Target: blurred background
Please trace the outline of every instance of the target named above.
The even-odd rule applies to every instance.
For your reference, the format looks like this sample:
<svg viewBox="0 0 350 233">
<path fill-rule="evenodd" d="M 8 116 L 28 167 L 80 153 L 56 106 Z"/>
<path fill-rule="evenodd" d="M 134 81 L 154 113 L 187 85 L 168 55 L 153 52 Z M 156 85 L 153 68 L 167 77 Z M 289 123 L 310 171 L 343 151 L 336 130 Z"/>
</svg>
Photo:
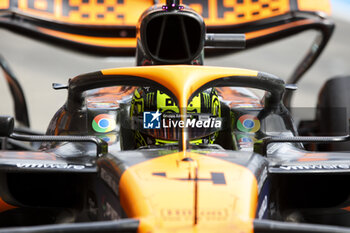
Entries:
<svg viewBox="0 0 350 233">
<path fill-rule="evenodd" d="M 131 66 L 135 64 L 134 57 L 113 57 L 103 58 L 84 55 L 48 45 L 0 29 L 0 54 L 6 58 L 10 66 L 23 86 L 29 109 L 30 122 L 33 129 L 40 131 L 45 131 L 52 116 L 64 104 L 66 97 L 66 90 L 52 90 L 52 82 L 67 84 L 68 79 L 80 74 L 108 68 Z M 336 23 L 336 29 L 330 42 L 318 61 L 306 74 L 298 85 L 298 89 L 293 98 L 293 107 L 307 107 L 311 109 L 316 105 L 318 93 L 324 82 L 329 78 L 340 75 L 350 75 L 350 13 L 350 0 L 332 0 L 332 18 Z M 205 65 L 210 65 L 245 68 L 268 72 L 276 75 L 286 80 L 309 48 L 316 34 L 312 32 L 306 32 L 293 37 L 265 45 L 261 47 L 233 54 L 207 59 Z M 1 99 L 0 110 L 0 115 L 14 115 L 12 100 L 5 79 L 0 77 L 0 95 Z M 310 110 L 306 117 L 312 118 L 314 113 Z"/>
</svg>

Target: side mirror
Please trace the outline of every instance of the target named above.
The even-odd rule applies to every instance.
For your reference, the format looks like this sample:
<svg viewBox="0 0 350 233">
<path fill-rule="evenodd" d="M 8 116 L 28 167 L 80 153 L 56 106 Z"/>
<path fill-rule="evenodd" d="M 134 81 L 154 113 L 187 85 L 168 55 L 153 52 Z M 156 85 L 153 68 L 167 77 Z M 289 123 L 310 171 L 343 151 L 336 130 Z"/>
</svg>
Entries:
<svg viewBox="0 0 350 233">
<path fill-rule="evenodd" d="M 219 33 L 207 33 L 206 36 L 205 43 L 205 47 L 208 48 L 229 49 L 245 49 L 246 47 L 246 39 L 245 34 Z"/>
<path fill-rule="evenodd" d="M 14 125 L 14 118 L 10 116 L 0 116 L 0 137 L 8 137 L 13 133 Z"/>
</svg>

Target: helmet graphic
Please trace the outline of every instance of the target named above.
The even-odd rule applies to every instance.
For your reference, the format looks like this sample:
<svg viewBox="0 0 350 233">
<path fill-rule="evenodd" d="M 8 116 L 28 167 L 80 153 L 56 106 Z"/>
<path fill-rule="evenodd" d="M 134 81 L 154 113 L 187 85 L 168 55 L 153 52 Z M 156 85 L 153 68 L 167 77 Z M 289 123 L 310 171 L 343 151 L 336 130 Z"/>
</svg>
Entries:
<svg viewBox="0 0 350 233">
<path fill-rule="evenodd" d="M 216 90 L 212 88 L 206 90 L 193 97 L 187 108 L 187 113 L 188 117 L 187 121 L 181 123 L 180 112 L 176 102 L 167 94 L 155 88 L 149 87 L 143 87 L 135 90 L 131 104 L 130 115 L 135 136 L 135 140 L 137 147 L 152 145 L 159 145 L 172 143 L 176 143 L 179 139 L 179 127 L 183 127 L 187 130 L 191 144 L 210 144 L 214 143 L 220 129 L 216 124 L 220 120 L 221 114 L 220 102 Z"/>
</svg>

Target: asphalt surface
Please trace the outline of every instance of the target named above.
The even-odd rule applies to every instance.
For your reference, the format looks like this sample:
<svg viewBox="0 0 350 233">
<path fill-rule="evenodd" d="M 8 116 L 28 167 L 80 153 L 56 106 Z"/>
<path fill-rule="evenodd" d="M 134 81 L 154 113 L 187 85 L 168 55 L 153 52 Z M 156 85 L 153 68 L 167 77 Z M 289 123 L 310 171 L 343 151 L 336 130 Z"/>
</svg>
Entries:
<svg viewBox="0 0 350 233">
<path fill-rule="evenodd" d="M 62 83 L 67 83 L 68 79 L 80 74 L 103 69 L 135 65 L 134 58 L 103 58 L 84 55 L 48 45 L 12 33 L 4 30 L 0 30 L 0 52 L 7 60 L 23 87 L 29 108 L 30 121 L 33 129 L 44 131 L 55 112 L 64 104 L 66 97 L 66 90 L 54 91 L 51 86 L 53 82 Z M 272 73 L 284 79 L 288 78 L 298 61 L 304 56 L 316 34 L 315 32 L 307 32 L 302 34 L 257 48 L 230 55 L 206 59 L 206 65 L 246 68 Z M 299 83 L 299 88 L 293 100 L 293 107 L 315 107 L 319 90 L 326 80 L 337 75 L 350 75 L 350 49 L 349 44 L 350 22 L 337 18 L 336 20 L 337 28 L 325 51 L 320 58 Z M 9 91 L 4 79 L 0 77 L 0 92 L 1 100 L 0 115 L 13 115 L 13 106 Z M 312 110 L 308 117 L 312 117 Z"/>
</svg>

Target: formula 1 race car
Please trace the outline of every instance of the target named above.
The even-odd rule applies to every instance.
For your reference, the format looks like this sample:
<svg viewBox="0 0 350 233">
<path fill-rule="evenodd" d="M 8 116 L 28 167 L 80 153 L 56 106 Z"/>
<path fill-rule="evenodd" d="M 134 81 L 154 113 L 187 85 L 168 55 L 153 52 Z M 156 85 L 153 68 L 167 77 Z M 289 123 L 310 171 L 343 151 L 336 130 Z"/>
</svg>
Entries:
<svg viewBox="0 0 350 233">
<path fill-rule="evenodd" d="M 328 13 L 328 1 L 317 1 L 317 6 L 310 1 L 235 1 L 232 6 L 224 5 L 224 1 L 183 1 L 184 5 L 175 0 L 155 5 L 140 13 L 149 2 L 145 1 L 77 1 L 29 1 L 25 3 L 18 1 L 2 1 L 0 5 L 0 25 L 15 31 L 50 42 L 72 47 L 85 52 L 103 55 L 135 52 L 137 67 L 109 69 L 85 74 L 70 79 L 68 85 L 53 83 L 53 89 L 66 89 L 68 93 L 67 101 L 54 115 L 44 135 L 30 130 L 26 103 L 21 87 L 4 59 L 0 63 L 15 101 L 15 117 L 18 127 L 14 127 L 14 117 L 0 116 L 1 151 L 0 159 L 0 232 L 38 233 L 101 232 L 350 232 L 350 187 L 346 185 L 350 172 L 349 146 L 350 136 L 346 135 L 349 115 L 343 107 L 333 112 L 334 99 L 345 94 L 350 81 L 344 78 L 333 79 L 326 83 L 320 95 L 317 119 L 295 125 L 289 109 L 294 85 L 319 56 L 331 36 L 334 26 L 321 11 Z M 320 35 L 305 58 L 287 82 L 271 74 L 250 70 L 203 66 L 204 50 L 212 54 L 232 52 L 289 36 L 308 29 L 318 30 Z M 314 136 L 327 132 L 330 136 Z M 338 120 L 325 124 L 336 116 Z M 348 99 L 342 101 L 348 107 Z M 135 18 L 141 15 L 137 24 Z"/>
</svg>

